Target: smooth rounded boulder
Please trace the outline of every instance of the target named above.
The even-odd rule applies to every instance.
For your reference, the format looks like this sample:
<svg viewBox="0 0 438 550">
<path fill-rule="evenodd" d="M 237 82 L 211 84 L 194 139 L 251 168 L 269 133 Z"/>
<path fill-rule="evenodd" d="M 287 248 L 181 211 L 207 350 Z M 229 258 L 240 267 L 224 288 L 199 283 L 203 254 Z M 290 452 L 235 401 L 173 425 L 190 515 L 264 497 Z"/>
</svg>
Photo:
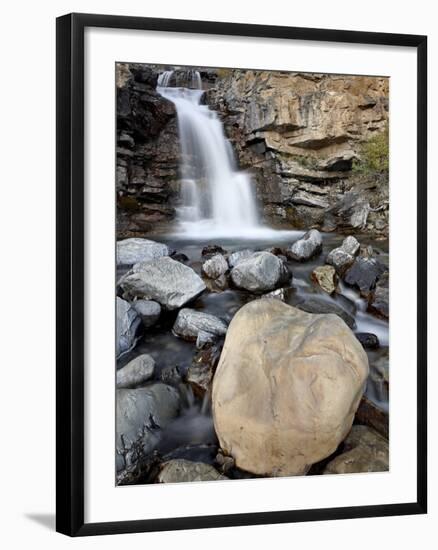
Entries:
<svg viewBox="0 0 438 550">
<path fill-rule="evenodd" d="M 247 290 L 254 293 L 263 293 L 274 289 L 279 285 L 286 282 L 290 279 L 290 274 L 285 264 L 276 256 L 268 252 L 259 252 L 239 262 L 231 271 L 231 278 L 234 285 L 238 288 Z"/>
<path fill-rule="evenodd" d="M 353 333 L 338 316 L 331 314 L 316 315 L 303 312 L 276 299 L 254 300 L 241 308 L 230 323 L 219 363 L 213 381 L 212 399 L 214 424 L 221 448 L 235 459 L 237 467 L 257 475 L 272 476 L 303 475 L 312 465 L 333 453 L 349 432 L 364 389 L 369 370 L 367 355 Z"/>
<path fill-rule="evenodd" d="M 167 245 L 150 240 L 141 238 L 129 238 L 117 242 L 117 265 L 132 265 L 139 262 L 151 260 L 170 255 Z"/>
</svg>

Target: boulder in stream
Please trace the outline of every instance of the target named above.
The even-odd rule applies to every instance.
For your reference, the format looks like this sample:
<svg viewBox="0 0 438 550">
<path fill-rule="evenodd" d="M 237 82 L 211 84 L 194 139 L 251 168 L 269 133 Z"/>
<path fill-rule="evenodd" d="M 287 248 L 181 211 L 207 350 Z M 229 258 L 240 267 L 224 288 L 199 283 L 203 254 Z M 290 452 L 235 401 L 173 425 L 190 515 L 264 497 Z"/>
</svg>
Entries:
<svg viewBox="0 0 438 550">
<path fill-rule="evenodd" d="M 169 255 L 169 250 L 167 245 L 150 240 L 141 238 L 129 238 L 117 242 L 117 264 L 129 266 L 141 262 L 155 259 Z"/>
<path fill-rule="evenodd" d="M 273 299 L 251 301 L 239 310 L 230 324 L 221 356 L 213 381 L 212 399 L 214 424 L 221 448 L 235 459 L 237 467 L 255 474 L 269 476 L 301 475 L 306 473 L 311 465 L 331 455 L 349 432 L 366 383 L 369 371 L 367 355 L 347 325 L 335 315 L 312 315 Z"/>
<path fill-rule="evenodd" d="M 204 262 L 202 266 L 202 271 L 204 275 L 210 279 L 217 279 L 225 274 L 228 270 L 228 264 L 225 258 L 222 254 L 216 254 L 209 259 Z"/>
<path fill-rule="evenodd" d="M 133 388 L 149 380 L 154 375 L 155 367 L 155 362 L 151 355 L 143 354 L 136 357 L 123 367 L 117 371 L 116 378 L 116 382 L 117 388 Z"/>
<path fill-rule="evenodd" d="M 158 320 L 160 316 L 161 312 L 161 307 L 159 303 L 152 300 L 138 300 L 132 303 L 132 305 L 137 312 L 141 319 L 145 328 L 149 328 L 155 324 Z"/>
<path fill-rule="evenodd" d="M 359 290 L 361 295 L 367 298 L 371 296 L 371 293 L 374 289 L 379 278 L 387 271 L 387 267 L 374 258 L 370 257 L 357 257 L 351 267 L 347 269 L 344 276 L 344 280 L 349 286 L 353 286 Z"/>
<path fill-rule="evenodd" d="M 334 301 L 315 296 L 304 300 L 303 302 L 297 304 L 296 307 L 306 312 L 316 314 L 327 314 L 331 313 L 336 315 L 342 319 L 347 325 L 351 329 L 355 328 L 356 325 L 354 317 L 344 309 L 336 304 Z"/>
<path fill-rule="evenodd" d="M 287 267 L 281 259 L 274 255 L 268 252 L 258 252 L 246 259 L 240 261 L 231 271 L 231 279 L 233 283 L 237 288 L 247 290 L 254 293 L 264 293 L 274 289 L 280 285 L 286 283 L 291 277 Z"/>
<path fill-rule="evenodd" d="M 120 286 L 128 295 L 156 301 L 169 310 L 178 309 L 199 296 L 206 288 L 205 284 L 193 269 L 168 257 L 163 257 L 156 260 L 135 264 L 132 269 L 120 281 Z"/>
<path fill-rule="evenodd" d="M 326 259 L 326 263 L 334 267 L 338 275 L 342 276 L 349 267 L 353 264 L 355 256 L 359 253 L 360 248 L 360 244 L 354 236 L 347 236 L 344 240 L 341 246 L 332 250 L 328 255 Z"/>
<path fill-rule="evenodd" d="M 117 334 L 116 341 L 116 357 L 120 357 L 126 353 L 132 350 L 135 346 L 140 332 L 141 320 L 134 308 L 126 301 L 117 296 L 116 301 L 116 330 Z"/>
<path fill-rule="evenodd" d="M 325 265 L 323 266 L 319 266 L 312 271 L 311 277 L 313 281 L 317 283 L 322 290 L 329 294 L 333 294 L 337 288 L 337 284 L 338 280 L 334 266 Z"/>
<path fill-rule="evenodd" d="M 205 333 L 215 338 L 225 335 L 227 328 L 227 324 L 221 319 L 213 315 L 192 309 L 184 308 L 179 311 L 172 330 L 175 335 L 189 341 L 196 341 L 200 332 Z M 205 334 L 203 334 L 203 338 L 205 339 Z"/>
<path fill-rule="evenodd" d="M 307 261 L 319 254 L 322 250 L 322 238 L 320 233 L 317 229 L 312 229 L 306 233 L 303 237 L 296 241 L 287 251 L 288 257 L 296 261 L 302 262 Z"/>
<path fill-rule="evenodd" d="M 116 396 L 116 435 L 117 471 L 135 467 L 139 461 L 144 460 L 155 449 L 159 442 L 161 430 L 178 414 L 180 407 L 180 397 L 178 391 L 174 388 L 161 383 L 155 383 L 144 388 L 132 389 L 117 389 Z"/>
<path fill-rule="evenodd" d="M 210 481 L 225 480 L 228 478 L 221 474 L 212 466 L 208 464 L 200 462 L 194 462 L 184 459 L 175 459 L 164 463 L 157 478 L 157 483 L 175 483 L 182 482 L 205 481 Z"/>
<path fill-rule="evenodd" d="M 238 263 L 251 257 L 255 252 L 256 251 L 248 249 L 245 249 L 234 252 L 228 256 L 228 263 L 230 267 L 230 268 L 234 268 Z"/>
</svg>

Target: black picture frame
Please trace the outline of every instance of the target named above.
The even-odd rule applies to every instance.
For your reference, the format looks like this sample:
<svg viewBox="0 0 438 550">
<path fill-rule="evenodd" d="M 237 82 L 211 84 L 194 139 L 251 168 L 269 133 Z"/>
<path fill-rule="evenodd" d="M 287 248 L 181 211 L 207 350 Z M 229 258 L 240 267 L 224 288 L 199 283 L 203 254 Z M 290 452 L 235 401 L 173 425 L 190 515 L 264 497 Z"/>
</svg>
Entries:
<svg viewBox="0 0 438 550">
<path fill-rule="evenodd" d="M 56 174 L 57 180 L 57 379 L 56 385 L 57 399 L 56 457 L 57 465 L 56 530 L 70 536 L 78 536 L 233 526 L 416 514 L 426 513 L 427 509 L 427 241 L 426 175 L 427 153 L 427 36 L 227 23 L 72 13 L 58 18 L 56 51 L 57 61 L 57 128 Z M 408 503 L 209 516 L 185 517 L 98 523 L 84 523 L 84 209 L 84 31 L 86 27 L 96 27 L 270 38 L 411 47 L 417 51 L 417 224 L 418 245 L 417 272 L 418 278 L 417 347 L 417 497 L 415 502 Z"/>
</svg>

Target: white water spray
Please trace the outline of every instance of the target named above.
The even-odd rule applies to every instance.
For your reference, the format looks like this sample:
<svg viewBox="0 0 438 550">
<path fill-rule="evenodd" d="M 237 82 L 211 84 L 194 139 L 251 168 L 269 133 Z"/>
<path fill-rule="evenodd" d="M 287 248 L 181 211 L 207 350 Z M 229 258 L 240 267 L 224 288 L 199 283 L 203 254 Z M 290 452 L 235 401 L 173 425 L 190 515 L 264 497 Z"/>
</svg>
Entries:
<svg viewBox="0 0 438 550">
<path fill-rule="evenodd" d="M 177 112 L 181 152 L 181 206 L 178 213 L 182 231 L 193 236 L 253 236 L 263 230 L 268 230 L 259 226 L 255 197 L 250 176 L 236 167 L 232 149 L 224 134 L 223 126 L 216 113 L 200 103 L 203 93 L 199 71 L 190 71 L 185 79 L 189 87 L 169 87 L 174 75 L 173 71 L 165 71 L 159 77 L 157 91 L 175 104 Z"/>
</svg>

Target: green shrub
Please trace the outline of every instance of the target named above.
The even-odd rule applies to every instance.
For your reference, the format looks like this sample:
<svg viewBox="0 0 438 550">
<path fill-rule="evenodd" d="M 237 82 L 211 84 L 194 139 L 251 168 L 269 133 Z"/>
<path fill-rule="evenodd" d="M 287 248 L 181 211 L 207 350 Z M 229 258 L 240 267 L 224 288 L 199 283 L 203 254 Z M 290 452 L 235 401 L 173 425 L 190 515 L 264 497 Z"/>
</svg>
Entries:
<svg viewBox="0 0 438 550">
<path fill-rule="evenodd" d="M 366 175 L 377 175 L 379 174 L 388 175 L 389 169 L 389 136 L 388 127 L 382 132 L 375 135 L 362 145 L 359 152 L 360 159 L 353 161 L 353 171 Z"/>
</svg>

